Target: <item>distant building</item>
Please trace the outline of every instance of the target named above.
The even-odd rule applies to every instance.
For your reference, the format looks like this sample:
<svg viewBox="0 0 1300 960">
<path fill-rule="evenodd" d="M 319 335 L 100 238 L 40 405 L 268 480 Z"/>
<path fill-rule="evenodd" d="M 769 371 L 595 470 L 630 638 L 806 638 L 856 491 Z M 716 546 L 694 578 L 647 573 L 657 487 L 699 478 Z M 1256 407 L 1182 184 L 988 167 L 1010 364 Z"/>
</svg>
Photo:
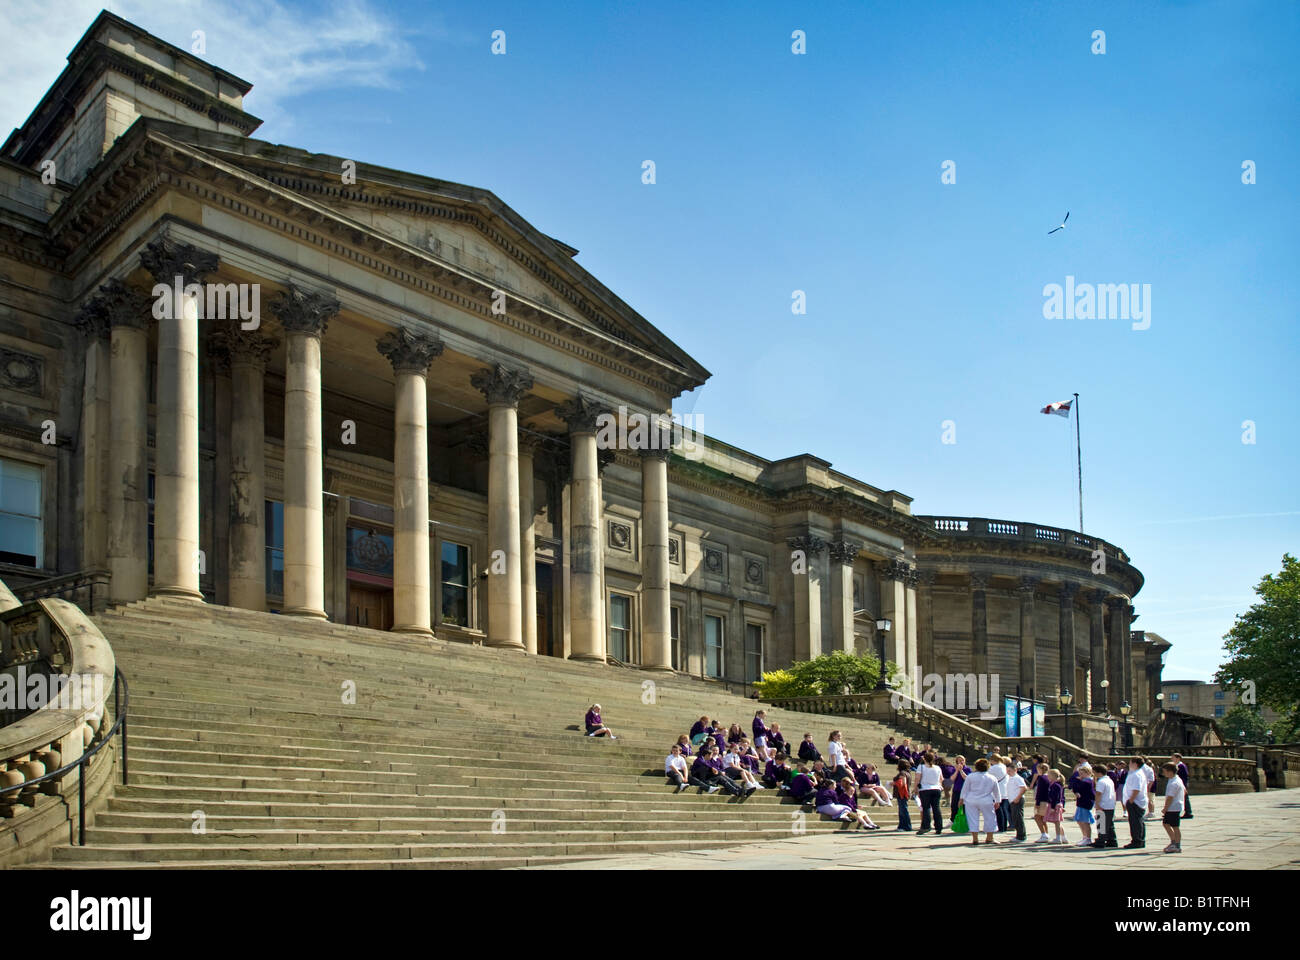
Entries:
<svg viewBox="0 0 1300 960">
<path fill-rule="evenodd" d="M 1164 709 L 1220 720 L 1234 707 L 1242 703 L 1238 693 L 1232 690 L 1225 690 L 1220 684 L 1196 680 L 1169 680 L 1161 683 L 1161 691 L 1164 695 Z M 1273 710 L 1264 708 L 1261 713 L 1264 719 L 1271 722 L 1280 716 Z M 1230 736 L 1235 732 L 1225 730 L 1225 734 Z"/>
</svg>

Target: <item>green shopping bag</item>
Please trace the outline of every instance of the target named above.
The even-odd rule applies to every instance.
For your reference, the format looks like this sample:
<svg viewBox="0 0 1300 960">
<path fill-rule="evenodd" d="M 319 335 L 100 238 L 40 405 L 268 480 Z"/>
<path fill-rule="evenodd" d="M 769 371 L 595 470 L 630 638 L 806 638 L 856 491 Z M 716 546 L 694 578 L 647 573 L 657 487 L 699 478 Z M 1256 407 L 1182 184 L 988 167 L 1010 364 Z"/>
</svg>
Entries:
<svg viewBox="0 0 1300 960">
<path fill-rule="evenodd" d="M 967 818 L 964 806 L 957 811 L 951 825 L 951 832 L 954 834 L 965 834 L 969 832 Z"/>
</svg>

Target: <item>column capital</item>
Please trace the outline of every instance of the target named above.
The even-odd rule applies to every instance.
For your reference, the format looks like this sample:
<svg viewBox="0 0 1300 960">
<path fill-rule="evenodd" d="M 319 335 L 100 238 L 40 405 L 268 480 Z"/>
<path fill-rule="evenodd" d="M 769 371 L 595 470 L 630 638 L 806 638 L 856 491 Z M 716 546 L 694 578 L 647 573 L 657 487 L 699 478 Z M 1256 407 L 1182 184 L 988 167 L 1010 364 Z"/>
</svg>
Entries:
<svg viewBox="0 0 1300 960">
<path fill-rule="evenodd" d="M 616 459 L 616 451 L 613 449 L 598 449 L 597 454 L 597 469 L 598 475 L 603 475 L 604 470 Z"/>
<path fill-rule="evenodd" d="M 1128 597 L 1109 595 L 1106 599 L 1106 605 L 1111 609 L 1112 613 L 1117 613 L 1125 608 L 1128 603 Z"/>
<path fill-rule="evenodd" d="M 483 393 L 490 406 L 503 405 L 516 407 L 519 401 L 534 385 L 533 379 L 525 368 L 510 368 L 500 362 L 471 374 L 470 382 L 473 387 Z"/>
<path fill-rule="evenodd" d="M 95 295 L 84 303 L 78 312 L 76 322 L 83 333 L 92 338 L 108 336 L 112 327 L 122 326 L 137 329 L 144 329 L 151 318 L 150 299 L 145 292 L 114 277 L 101 285 Z"/>
<path fill-rule="evenodd" d="M 908 570 L 905 577 L 905 583 L 908 588 L 915 589 L 920 580 L 920 576 L 915 566 L 911 566 Z"/>
<path fill-rule="evenodd" d="M 1086 597 L 1089 603 L 1093 605 L 1100 606 L 1104 604 L 1108 595 L 1106 591 L 1099 589 L 1094 589 L 1087 592 Z"/>
<path fill-rule="evenodd" d="M 271 309 L 284 331 L 292 333 L 305 333 L 318 338 L 324 334 L 328 321 L 338 313 L 340 306 L 338 300 L 328 293 L 304 291 L 289 283 L 284 291 L 277 294 L 271 302 Z"/>
<path fill-rule="evenodd" d="M 444 345 L 438 337 L 402 326 L 386 333 L 377 341 L 376 349 L 390 361 L 395 374 L 410 373 L 425 376 L 432 361 L 443 353 Z"/>
<path fill-rule="evenodd" d="M 658 447 L 656 448 L 645 448 L 635 451 L 643 459 L 654 459 L 666 461 L 670 458 L 670 450 L 665 447 Z"/>
<path fill-rule="evenodd" d="M 518 429 L 517 446 L 519 455 L 535 456 L 543 451 L 548 446 L 548 437 L 529 429 Z"/>
<path fill-rule="evenodd" d="M 1018 593 L 1027 598 L 1032 598 L 1041 579 L 1040 577 L 1034 576 L 1022 576 L 1016 588 Z"/>
<path fill-rule="evenodd" d="M 219 261 L 216 254 L 162 236 L 148 243 L 140 254 L 140 263 L 158 283 L 171 283 L 181 276 L 183 284 L 203 282 L 206 277 L 217 269 Z"/>
<path fill-rule="evenodd" d="M 839 564 L 850 565 L 854 562 L 862 547 L 861 543 L 840 539 L 830 541 L 828 545 L 828 550 L 831 561 Z"/>
<path fill-rule="evenodd" d="M 901 558 L 893 558 L 883 561 L 877 561 L 875 565 L 878 575 L 881 579 L 893 581 L 904 581 L 908 573 L 908 564 Z"/>
<path fill-rule="evenodd" d="M 600 415 L 608 412 L 605 406 L 580 392 L 576 397 L 559 405 L 556 409 L 557 416 L 567 423 L 570 434 L 596 433 L 597 419 Z"/>
<path fill-rule="evenodd" d="M 280 339 L 254 331 L 244 331 L 236 328 L 214 331 L 210 338 L 210 346 L 213 351 L 224 351 L 230 366 L 246 365 L 264 369 L 274 348 L 279 345 Z"/>
<path fill-rule="evenodd" d="M 786 543 L 793 550 L 800 550 L 809 556 L 819 556 L 828 544 L 822 539 L 809 533 L 787 538 Z"/>
<path fill-rule="evenodd" d="M 1080 586 L 1077 582 L 1069 581 L 1064 581 L 1061 586 L 1059 592 L 1059 596 L 1060 602 L 1064 605 L 1072 602 L 1073 598 L 1080 590 Z"/>
<path fill-rule="evenodd" d="M 208 338 L 206 352 L 212 368 L 216 373 L 226 376 L 230 374 L 232 366 L 232 359 L 228 345 L 217 334 Z"/>
</svg>

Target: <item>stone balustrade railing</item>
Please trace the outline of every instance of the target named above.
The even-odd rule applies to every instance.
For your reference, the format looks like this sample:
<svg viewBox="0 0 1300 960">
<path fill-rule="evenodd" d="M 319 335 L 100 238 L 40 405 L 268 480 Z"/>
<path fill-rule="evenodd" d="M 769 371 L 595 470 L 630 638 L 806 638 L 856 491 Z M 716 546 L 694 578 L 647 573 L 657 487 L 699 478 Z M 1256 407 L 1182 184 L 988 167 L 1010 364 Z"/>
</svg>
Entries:
<svg viewBox="0 0 1300 960">
<path fill-rule="evenodd" d="M 1054 736 L 1005 738 L 982 727 L 929 706 L 909 696 L 893 691 L 850 695 L 826 695 L 766 700 L 775 708 L 795 711 L 847 716 L 861 716 L 879 720 L 905 732 L 915 740 L 932 743 L 951 754 L 960 752 L 970 760 L 991 753 L 1044 755 L 1050 764 L 1068 774 L 1081 754 L 1097 758 L 1096 753 Z M 1194 790 L 1230 789 L 1249 783 L 1256 791 L 1265 789 L 1260 764 L 1253 758 L 1183 755 Z M 1146 755 L 1156 771 L 1170 757 Z M 1116 756 L 1124 758 L 1135 754 L 1125 753 Z"/>
<path fill-rule="evenodd" d="M 13 861 L 13 855 L 32 855 L 43 844 L 59 838 L 66 842 L 69 816 L 76 816 L 78 783 L 75 771 L 37 783 L 32 782 L 77 760 L 111 725 L 109 698 L 114 688 L 115 657 L 107 641 L 79 608 L 66 600 L 51 597 L 21 604 L 4 588 L 0 594 L 0 720 L 7 721 L 0 728 L 0 817 L 0 864 Z M 111 780 L 102 769 L 112 767 L 108 751 L 95 757 L 95 784 L 87 784 L 87 797 L 94 797 Z M 72 791 L 70 802 L 55 800 L 68 790 Z"/>
<path fill-rule="evenodd" d="M 108 605 L 109 597 L 110 573 L 106 570 L 92 569 L 46 579 L 19 587 L 13 592 L 22 603 L 53 596 L 70 601 L 87 613 L 94 614 L 103 612 Z"/>
<path fill-rule="evenodd" d="M 986 537 L 1016 539 L 1056 543 L 1077 547 L 1092 552 L 1100 547 L 1106 554 L 1128 563 L 1129 556 L 1118 547 L 1098 538 L 1086 536 L 1075 531 L 1029 523 L 984 518 L 918 515 L 916 519 L 932 525 L 937 532 L 960 537 Z"/>
</svg>

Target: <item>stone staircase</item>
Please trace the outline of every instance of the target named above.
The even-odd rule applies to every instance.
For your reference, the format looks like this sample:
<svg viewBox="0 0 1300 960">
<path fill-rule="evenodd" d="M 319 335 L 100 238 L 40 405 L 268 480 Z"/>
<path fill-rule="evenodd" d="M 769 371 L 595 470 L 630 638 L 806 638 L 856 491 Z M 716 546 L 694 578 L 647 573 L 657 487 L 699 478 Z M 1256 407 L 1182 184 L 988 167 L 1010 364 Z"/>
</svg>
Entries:
<svg viewBox="0 0 1300 960">
<path fill-rule="evenodd" d="M 95 816 L 84 847 L 57 847 L 45 868 L 381 868 L 493 868 L 543 865 L 627 853 L 713 848 L 791 836 L 796 821 L 809 830 L 845 830 L 773 791 L 760 791 L 745 800 L 668 787 L 661 774 L 666 748 L 703 713 L 748 727 L 756 704 L 700 680 L 561 660 L 247 611 L 154 598 L 96 616 L 130 684 L 129 735 L 130 780 Z M 877 759 L 891 730 L 867 721 L 768 710 L 792 743 L 810 731 L 823 749 L 829 729 L 839 728 L 860 760 Z M 600 702 L 617 741 L 584 737 L 578 727 L 589 703 Z M 868 807 L 883 833 L 897 825 L 893 808 Z"/>
</svg>

